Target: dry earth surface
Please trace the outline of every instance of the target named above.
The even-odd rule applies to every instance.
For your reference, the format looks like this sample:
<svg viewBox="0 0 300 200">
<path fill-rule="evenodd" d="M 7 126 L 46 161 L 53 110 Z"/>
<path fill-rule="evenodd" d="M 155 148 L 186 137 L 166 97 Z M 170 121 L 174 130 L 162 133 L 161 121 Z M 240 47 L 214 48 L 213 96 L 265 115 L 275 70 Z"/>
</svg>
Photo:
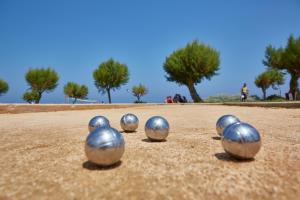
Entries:
<svg viewBox="0 0 300 200">
<path fill-rule="evenodd" d="M 0 199 L 299 199 L 300 195 L 300 109 L 268 108 L 227 106 L 215 105 L 150 105 L 152 106 L 86 110 L 32 113 L 10 114 L 0 114 Z M 84 142 L 87 135 L 87 124 L 90 118 L 96 115 L 104 115 L 109 118 L 113 127 L 120 129 L 119 121 L 122 115 L 129 112 L 134 113 L 140 118 L 140 125 L 136 133 L 123 133 L 126 143 L 125 152 L 121 162 L 111 168 L 101 168 L 87 162 L 84 152 Z M 240 162 L 229 157 L 223 150 L 219 139 L 216 134 L 215 124 L 219 116 L 230 113 L 236 115 L 242 120 L 251 124 L 258 129 L 262 137 L 262 147 L 254 161 Z M 170 134 L 166 142 L 151 143 L 147 141 L 143 129 L 144 124 L 149 117 L 155 115 L 161 115 L 168 119 L 171 126 Z"/>
</svg>

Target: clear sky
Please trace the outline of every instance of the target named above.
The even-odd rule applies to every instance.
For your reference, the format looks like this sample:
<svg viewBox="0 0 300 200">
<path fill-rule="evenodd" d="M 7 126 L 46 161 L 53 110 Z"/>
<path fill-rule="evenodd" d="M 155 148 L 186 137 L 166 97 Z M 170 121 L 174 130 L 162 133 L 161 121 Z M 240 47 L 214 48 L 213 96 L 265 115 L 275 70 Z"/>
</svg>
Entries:
<svg viewBox="0 0 300 200">
<path fill-rule="evenodd" d="M 163 66 L 164 59 L 177 48 L 184 47 L 186 43 L 196 39 L 212 46 L 220 52 L 221 62 L 219 74 L 209 81 L 205 80 L 196 88 L 201 97 L 205 98 L 212 95 L 225 94 L 238 94 L 243 81 L 249 85 L 250 93 L 261 95 L 261 91 L 254 86 L 254 78 L 266 68 L 262 64 L 266 45 L 271 44 L 277 47 L 285 45 L 289 35 L 300 36 L 300 0 L 172 0 L 88 0 L 84 1 L 68 0 L 0 0 L 0 77 L 8 82 L 10 86 L 9 92 L 0 97 L 0 102 L 22 102 L 22 95 L 28 87 L 23 76 L 29 68 L 52 66 L 60 75 L 59 85 L 54 92 L 43 95 L 41 102 L 46 103 L 60 103 L 64 101 L 63 87 L 68 81 L 72 81 L 88 85 L 90 92 L 88 98 L 107 102 L 107 97 L 98 93 L 94 85 L 92 73 L 100 63 L 112 57 L 117 60 L 128 65 L 130 72 L 130 81 L 119 90 L 112 93 L 112 102 L 132 102 L 135 98 L 126 90 L 139 83 L 145 84 L 149 89 L 149 94 L 142 99 L 149 102 L 162 102 L 165 96 L 180 93 L 191 99 L 186 87 L 177 85 L 166 81 Z M 282 89 L 283 93 L 288 90 L 289 75 Z M 268 94 L 276 92 L 269 89 Z"/>
</svg>

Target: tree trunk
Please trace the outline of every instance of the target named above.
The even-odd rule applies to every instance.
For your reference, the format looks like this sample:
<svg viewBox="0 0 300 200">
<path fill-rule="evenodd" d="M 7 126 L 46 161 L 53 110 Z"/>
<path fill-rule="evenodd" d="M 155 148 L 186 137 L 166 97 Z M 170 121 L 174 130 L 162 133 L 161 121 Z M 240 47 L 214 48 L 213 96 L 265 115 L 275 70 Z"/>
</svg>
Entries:
<svg viewBox="0 0 300 200">
<path fill-rule="evenodd" d="M 291 73 L 290 87 L 290 91 L 289 91 L 292 95 L 293 100 L 296 100 L 296 96 L 298 88 L 298 83 L 299 75 L 294 73 Z"/>
<path fill-rule="evenodd" d="M 77 100 L 77 98 L 74 98 L 73 104 L 75 104 Z"/>
<path fill-rule="evenodd" d="M 202 102 L 203 102 L 203 101 L 198 94 L 195 88 L 193 83 L 189 84 L 187 86 L 189 90 L 191 97 L 195 103 Z"/>
<path fill-rule="evenodd" d="M 266 89 L 264 88 L 262 88 L 263 96 L 263 100 L 266 100 Z"/>
<path fill-rule="evenodd" d="M 107 90 L 106 88 L 108 96 L 109 104 L 111 104 L 111 98 L 110 89 L 108 88 Z"/>
<path fill-rule="evenodd" d="M 137 95 L 137 101 L 140 102 L 140 97 L 141 96 Z"/>
<path fill-rule="evenodd" d="M 38 97 L 35 102 L 37 104 L 39 104 L 42 94 L 42 92 L 38 92 Z"/>
</svg>

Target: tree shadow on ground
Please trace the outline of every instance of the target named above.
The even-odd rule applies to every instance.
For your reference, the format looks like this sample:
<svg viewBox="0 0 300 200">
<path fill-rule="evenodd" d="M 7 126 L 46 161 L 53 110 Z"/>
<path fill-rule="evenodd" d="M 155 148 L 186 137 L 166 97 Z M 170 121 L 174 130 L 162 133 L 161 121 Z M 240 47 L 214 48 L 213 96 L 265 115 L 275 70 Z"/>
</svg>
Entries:
<svg viewBox="0 0 300 200">
<path fill-rule="evenodd" d="M 213 137 L 212 138 L 212 139 L 217 140 L 221 140 L 221 137 L 219 136 L 215 136 Z"/>
<path fill-rule="evenodd" d="M 168 141 L 164 139 L 165 140 L 152 140 L 148 138 L 143 139 L 140 141 L 144 142 L 151 143 L 160 143 Z"/>
<path fill-rule="evenodd" d="M 89 161 L 85 161 L 82 165 L 83 168 L 90 170 L 111 170 L 119 167 L 120 165 L 121 167 L 122 161 L 118 161 L 118 162 L 112 165 L 108 166 L 98 165 Z"/>
<path fill-rule="evenodd" d="M 215 156 L 217 159 L 224 161 L 233 162 L 239 163 L 246 162 L 251 162 L 255 160 L 254 158 L 248 159 L 238 159 L 231 156 L 227 153 L 223 152 L 221 153 L 216 153 Z"/>
</svg>

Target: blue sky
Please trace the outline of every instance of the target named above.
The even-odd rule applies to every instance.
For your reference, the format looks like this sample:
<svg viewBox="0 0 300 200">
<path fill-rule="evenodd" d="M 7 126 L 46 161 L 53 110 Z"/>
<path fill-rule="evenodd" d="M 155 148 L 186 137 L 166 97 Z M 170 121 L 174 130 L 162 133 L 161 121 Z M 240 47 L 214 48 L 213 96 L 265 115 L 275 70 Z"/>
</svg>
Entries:
<svg viewBox="0 0 300 200">
<path fill-rule="evenodd" d="M 262 64 L 266 45 L 271 44 L 277 47 L 285 45 L 289 35 L 300 36 L 300 0 L 294 0 L 192 0 L 100 0 L 96 1 L 56 0 L 0 0 L 0 77 L 8 82 L 10 86 L 9 92 L 0 97 L 0 102 L 22 102 L 22 95 L 28 87 L 23 76 L 29 68 L 52 66 L 60 75 L 59 85 L 54 92 L 43 95 L 41 103 L 60 103 L 64 102 L 63 87 L 68 81 L 72 81 L 88 85 L 90 92 L 88 98 L 107 102 L 107 96 L 99 94 L 95 88 L 92 73 L 100 63 L 112 57 L 117 60 L 128 65 L 130 72 L 130 80 L 127 85 L 112 93 L 112 102 L 131 102 L 135 99 L 126 90 L 139 83 L 146 85 L 149 89 L 149 94 L 142 99 L 149 102 L 162 102 L 165 96 L 181 93 L 191 99 L 186 87 L 177 85 L 166 81 L 162 66 L 166 57 L 176 49 L 185 46 L 187 42 L 197 39 L 216 48 L 220 52 L 221 60 L 219 75 L 214 77 L 209 81 L 205 80 L 196 88 L 201 97 L 222 94 L 238 94 L 243 81 L 249 85 L 250 93 L 261 95 L 261 91 L 254 86 L 254 78 L 266 68 Z M 289 75 L 282 89 L 283 93 L 288 90 Z M 269 89 L 268 94 L 276 92 Z"/>
</svg>

